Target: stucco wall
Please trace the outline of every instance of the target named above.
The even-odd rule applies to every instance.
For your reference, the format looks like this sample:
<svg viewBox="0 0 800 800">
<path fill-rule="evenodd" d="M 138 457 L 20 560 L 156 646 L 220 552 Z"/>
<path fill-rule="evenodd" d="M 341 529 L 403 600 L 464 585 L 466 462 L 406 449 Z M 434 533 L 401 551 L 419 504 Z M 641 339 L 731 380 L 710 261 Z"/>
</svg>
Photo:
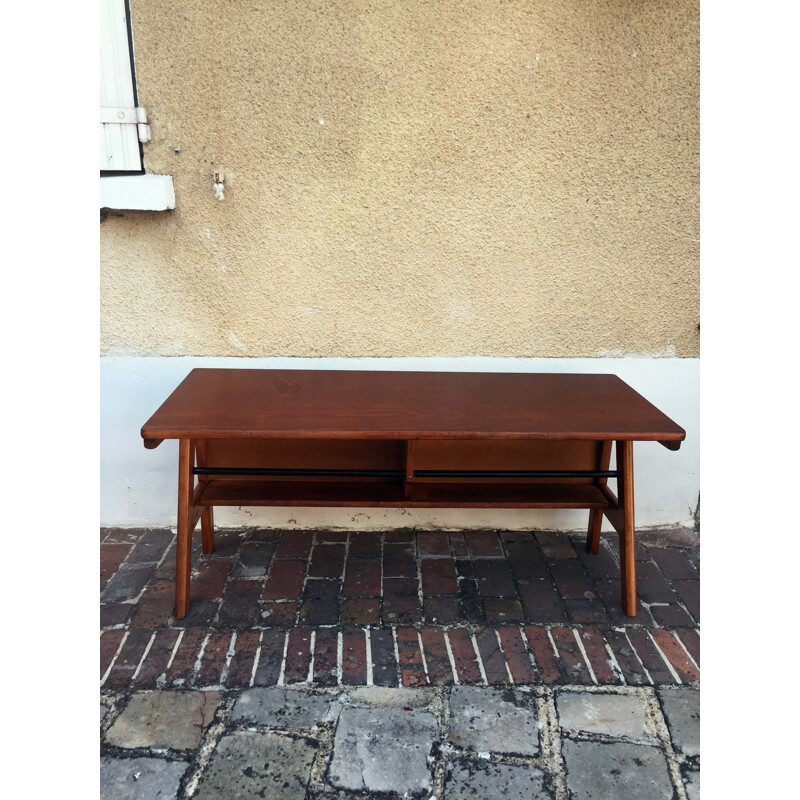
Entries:
<svg viewBox="0 0 800 800">
<path fill-rule="evenodd" d="M 699 13 L 696 0 L 435 0 L 298 0 L 263 2 L 216 0 L 131 0 L 139 100 L 148 109 L 154 139 L 144 147 L 147 170 L 174 176 L 178 207 L 172 212 L 111 214 L 101 226 L 102 347 L 105 354 L 338 356 L 459 355 L 572 357 L 637 353 L 698 356 L 698 206 Z M 225 201 L 215 201 L 211 177 L 217 167 L 227 174 Z"/>
</svg>

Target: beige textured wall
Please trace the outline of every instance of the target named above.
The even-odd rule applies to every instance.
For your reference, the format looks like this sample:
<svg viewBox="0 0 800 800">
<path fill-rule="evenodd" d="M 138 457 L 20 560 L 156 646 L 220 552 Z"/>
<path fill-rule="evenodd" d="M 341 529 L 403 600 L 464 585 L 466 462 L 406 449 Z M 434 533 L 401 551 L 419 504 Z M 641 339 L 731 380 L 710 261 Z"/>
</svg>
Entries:
<svg viewBox="0 0 800 800">
<path fill-rule="evenodd" d="M 139 95 L 151 118 L 153 138 L 144 148 L 147 171 L 174 175 L 177 200 L 175 212 L 111 214 L 101 225 L 103 353 L 320 356 L 407 355 L 590 356 L 632 352 L 691 357 L 699 355 L 699 10 L 696 0 L 273 0 L 131 0 Z M 211 174 L 220 166 L 227 174 L 226 200 L 214 200 Z"/>
</svg>

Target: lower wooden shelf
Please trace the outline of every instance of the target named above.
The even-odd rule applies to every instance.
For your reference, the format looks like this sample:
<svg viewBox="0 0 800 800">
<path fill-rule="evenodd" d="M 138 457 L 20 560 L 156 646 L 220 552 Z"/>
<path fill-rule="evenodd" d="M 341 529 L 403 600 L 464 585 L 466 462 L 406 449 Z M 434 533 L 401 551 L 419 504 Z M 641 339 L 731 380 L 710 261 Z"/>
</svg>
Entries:
<svg viewBox="0 0 800 800">
<path fill-rule="evenodd" d="M 295 480 L 210 480 L 197 501 L 200 506 L 311 506 L 334 507 L 414 507 L 461 508 L 564 508 L 587 509 L 609 507 L 609 499 L 596 485 L 568 483 L 447 483 L 420 482 L 413 485 L 409 497 L 405 497 L 405 484 L 397 480 L 351 480 L 347 481 Z"/>
</svg>

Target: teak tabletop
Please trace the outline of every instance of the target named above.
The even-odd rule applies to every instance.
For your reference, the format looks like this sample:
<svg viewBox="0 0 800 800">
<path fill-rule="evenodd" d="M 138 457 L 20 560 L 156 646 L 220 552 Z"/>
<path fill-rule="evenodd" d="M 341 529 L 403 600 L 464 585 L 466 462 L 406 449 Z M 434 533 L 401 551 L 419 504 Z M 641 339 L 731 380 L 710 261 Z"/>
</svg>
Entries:
<svg viewBox="0 0 800 800">
<path fill-rule="evenodd" d="M 427 439 L 446 438 L 659 441 L 671 449 L 678 449 L 686 432 L 617 376 L 609 374 L 458 373 L 448 372 L 208 369 L 193 369 L 142 428 L 142 436 L 151 447 L 168 438 L 334 438 Z"/>
</svg>

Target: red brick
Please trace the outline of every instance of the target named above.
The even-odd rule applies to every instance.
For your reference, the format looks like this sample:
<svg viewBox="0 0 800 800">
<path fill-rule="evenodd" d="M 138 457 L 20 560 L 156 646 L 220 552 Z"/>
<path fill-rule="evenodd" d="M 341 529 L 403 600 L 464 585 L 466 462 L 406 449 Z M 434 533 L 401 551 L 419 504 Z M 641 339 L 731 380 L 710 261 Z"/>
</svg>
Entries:
<svg viewBox="0 0 800 800">
<path fill-rule="evenodd" d="M 473 557 L 502 557 L 503 553 L 499 538 L 496 532 L 475 531 L 466 531 L 465 535 L 470 551 Z"/>
<path fill-rule="evenodd" d="M 626 632 L 630 641 L 644 666 L 647 670 L 653 682 L 657 684 L 662 683 L 674 683 L 674 679 L 670 671 L 645 630 L 641 628 L 628 627 Z"/>
<path fill-rule="evenodd" d="M 322 625 L 335 624 L 339 621 L 340 611 L 339 595 L 341 586 L 341 581 L 334 579 L 309 579 L 306 584 L 299 614 L 299 620 L 305 625 Z"/>
<path fill-rule="evenodd" d="M 435 559 L 427 558 L 421 560 L 421 576 L 423 592 L 426 595 L 454 594 L 458 592 L 454 562 L 449 559 L 439 558 Z"/>
<path fill-rule="evenodd" d="M 584 599 L 565 599 L 564 603 L 569 619 L 573 623 L 603 626 L 609 623 L 609 616 L 604 605 L 597 596 L 592 596 Z"/>
<path fill-rule="evenodd" d="M 316 632 L 314 655 L 314 682 L 319 685 L 330 686 L 337 684 L 338 638 L 338 631 L 334 628 L 318 628 Z"/>
<path fill-rule="evenodd" d="M 169 624 L 174 607 L 174 581 L 154 581 L 147 588 L 144 594 L 136 605 L 131 625 L 136 628 L 164 628 Z"/>
<path fill-rule="evenodd" d="M 102 678 L 118 650 L 119 645 L 125 633 L 122 629 L 121 630 L 107 631 L 102 634 L 100 638 L 100 677 Z"/>
<path fill-rule="evenodd" d="M 356 559 L 348 558 L 343 592 L 347 596 L 373 597 L 380 595 L 381 579 L 381 563 L 379 558 L 362 558 Z"/>
<path fill-rule="evenodd" d="M 488 628 L 477 634 L 475 638 L 478 648 L 486 677 L 487 683 L 493 685 L 509 683 L 509 677 L 506 667 L 506 659 L 493 628 Z"/>
<path fill-rule="evenodd" d="M 622 680 L 613 667 L 611 658 L 606 648 L 603 636 L 597 630 L 581 629 L 578 633 L 584 648 L 588 660 L 599 684 L 621 684 Z"/>
<path fill-rule="evenodd" d="M 141 660 L 145 650 L 154 632 L 150 630 L 131 630 L 120 650 L 118 656 L 104 685 L 108 689 L 121 689 L 129 684 Z"/>
<path fill-rule="evenodd" d="M 413 546 L 409 544 L 384 544 L 383 563 L 383 577 L 393 577 L 416 578 L 417 574 L 417 564 L 415 559 Z"/>
<path fill-rule="evenodd" d="M 480 594 L 478 590 L 477 581 L 472 579 L 461 579 L 459 582 L 459 597 L 463 616 L 466 621 L 473 624 L 477 624 L 485 621 L 485 615 Z"/>
<path fill-rule="evenodd" d="M 509 626 L 498 629 L 508 665 L 514 682 L 519 684 L 536 683 L 536 674 L 519 628 Z"/>
<path fill-rule="evenodd" d="M 123 544 L 101 544 L 100 551 L 100 580 L 101 590 L 116 571 L 123 560 L 131 548 L 131 544 Z"/>
<path fill-rule="evenodd" d="M 445 532 L 422 532 L 417 534 L 417 540 L 418 552 L 420 556 L 450 555 L 450 548 L 448 534 Z"/>
<path fill-rule="evenodd" d="M 383 613 L 384 621 L 389 623 L 412 624 L 421 621 L 421 608 L 418 593 L 418 580 L 409 578 L 385 578 L 383 582 Z"/>
<path fill-rule="evenodd" d="M 211 633 L 208 639 L 204 650 L 200 667 L 195 683 L 199 686 L 208 686 L 220 684 L 223 670 L 227 660 L 227 656 L 232 634 L 228 632 Z"/>
<path fill-rule="evenodd" d="M 677 634 L 698 666 L 700 665 L 700 638 L 696 631 L 692 629 L 685 630 L 680 630 Z"/>
<path fill-rule="evenodd" d="M 692 564 L 684 551 L 676 548 L 671 548 L 667 549 L 654 547 L 648 547 L 650 555 L 667 578 L 674 580 L 684 580 L 699 579 L 699 574 Z"/>
<path fill-rule="evenodd" d="M 111 603 L 100 605 L 100 626 L 102 629 L 117 625 L 123 625 L 128 619 L 132 611 L 135 611 L 135 605 L 128 603 Z"/>
<path fill-rule="evenodd" d="M 380 598 L 350 598 L 343 600 L 341 607 L 341 621 L 343 625 L 364 625 L 379 624 L 380 618 Z"/>
<path fill-rule="evenodd" d="M 196 571 L 192 576 L 190 591 L 192 600 L 214 600 L 220 598 L 222 594 L 233 563 L 230 559 L 215 559 L 204 560 L 197 564 Z"/>
<path fill-rule="evenodd" d="M 365 685 L 367 676 L 366 661 L 366 642 L 364 629 L 358 628 L 343 628 L 342 637 L 342 683 L 348 685 Z"/>
<path fill-rule="evenodd" d="M 322 530 L 316 532 L 316 539 L 317 543 L 321 542 L 330 543 L 347 543 L 348 533 L 345 531 L 338 531 Z"/>
<path fill-rule="evenodd" d="M 549 579 L 534 579 L 519 581 L 519 594 L 524 607 L 527 619 L 533 622 L 540 623 L 566 622 L 567 618 L 562 602 Z"/>
<path fill-rule="evenodd" d="M 397 669 L 392 631 L 386 628 L 370 630 L 370 634 L 373 680 L 374 684 L 380 686 L 398 686 Z"/>
<path fill-rule="evenodd" d="M 459 681 L 463 683 L 477 683 L 482 682 L 476 654 L 468 631 L 463 628 L 455 628 L 447 632 Z"/>
<path fill-rule="evenodd" d="M 669 604 L 664 606 L 660 605 L 650 605 L 648 609 L 656 625 L 660 627 L 690 627 L 694 625 L 694 621 L 687 611 L 677 604 Z"/>
<path fill-rule="evenodd" d="M 410 530 L 404 529 L 406 530 L 399 530 L 387 532 L 384 535 L 384 539 L 386 543 L 411 543 L 415 541 L 415 532 Z"/>
<path fill-rule="evenodd" d="M 343 573 L 346 549 L 344 544 L 317 544 L 313 550 L 308 572 L 309 577 L 324 578 L 341 578 Z"/>
<path fill-rule="evenodd" d="M 163 529 L 146 530 L 140 537 L 133 550 L 128 558 L 128 563 L 150 563 L 160 561 L 169 546 L 173 541 L 175 537 L 173 533 L 169 530 Z"/>
<path fill-rule="evenodd" d="M 280 559 L 288 558 L 293 559 L 307 559 L 310 553 L 313 542 L 313 532 L 305 531 L 287 531 L 282 534 L 282 538 L 275 552 L 275 558 Z"/>
<path fill-rule="evenodd" d="M 277 684 L 283 659 L 286 633 L 279 629 L 265 629 L 262 634 L 261 647 L 258 664 L 254 677 L 253 686 L 272 686 Z"/>
<path fill-rule="evenodd" d="M 498 625 L 513 623 L 520 623 L 524 621 L 524 616 L 521 604 L 518 600 L 509 598 L 499 598 L 483 597 L 483 603 L 487 622 L 491 624 Z"/>
<path fill-rule="evenodd" d="M 359 558 L 375 558 L 380 559 L 382 551 L 382 545 L 379 533 L 371 532 L 360 532 L 358 533 L 351 533 L 348 552 L 348 559 Z"/>
<path fill-rule="evenodd" d="M 427 681 L 424 670 L 417 632 L 415 628 L 396 628 L 398 655 L 403 686 L 425 685 Z"/>
<path fill-rule="evenodd" d="M 558 682 L 562 676 L 560 662 L 551 642 L 546 629 L 542 627 L 526 626 L 524 630 L 528 640 L 532 654 L 542 682 L 548 684 Z"/>
<path fill-rule="evenodd" d="M 652 629 L 651 635 L 671 664 L 683 682 L 693 682 L 700 680 L 700 673 L 691 661 L 680 644 L 671 633 L 664 629 Z"/>
<path fill-rule="evenodd" d="M 425 621 L 432 624 L 444 625 L 462 622 L 459 598 L 457 597 L 437 596 L 439 597 L 427 597 L 423 598 L 423 606 Z"/>
<path fill-rule="evenodd" d="M 306 562 L 298 560 L 289 560 L 285 561 L 274 561 L 261 598 L 267 600 L 292 599 L 299 599 L 303 584 Z"/>
<path fill-rule="evenodd" d="M 221 601 L 219 599 L 215 600 L 206 600 L 194 598 L 191 602 L 188 614 L 184 618 L 177 620 L 172 620 L 172 624 L 176 627 L 185 628 L 190 628 L 209 627 L 216 616 Z"/>
<path fill-rule="evenodd" d="M 469 556 L 469 551 L 464 534 L 459 532 L 460 533 L 450 533 L 450 543 L 452 552 L 454 556 L 463 558 Z"/>
<path fill-rule="evenodd" d="M 700 584 L 699 580 L 682 580 L 674 582 L 674 586 L 680 599 L 694 618 L 696 622 L 700 623 Z"/>
<path fill-rule="evenodd" d="M 143 662 L 135 681 L 136 687 L 155 687 L 158 678 L 165 673 L 180 631 L 175 629 L 163 629 L 158 631 Z"/>
<path fill-rule="evenodd" d="M 550 565 L 550 570 L 552 574 L 557 588 L 563 599 L 586 599 L 587 594 L 594 596 L 594 586 L 584 570 L 579 559 L 561 559 L 553 561 Z"/>
<path fill-rule="evenodd" d="M 262 591 L 261 583 L 257 580 L 233 579 L 227 583 L 223 596 L 218 618 L 220 626 L 243 627 L 249 627 L 260 621 L 260 609 L 258 601 Z"/>
<path fill-rule="evenodd" d="M 253 671 L 253 667 L 260 640 L 260 635 L 258 631 L 242 631 L 237 634 L 234 654 L 230 662 L 226 685 L 232 687 L 249 687 Z"/>
<path fill-rule="evenodd" d="M 632 685 L 649 685 L 649 681 L 634 649 L 623 632 L 609 629 L 604 635 L 622 672 L 627 684 Z"/>
<path fill-rule="evenodd" d="M 289 637 L 286 652 L 286 661 L 284 675 L 284 684 L 307 682 L 311 661 L 311 628 L 295 628 L 289 632 Z"/>
<path fill-rule="evenodd" d="M 263 602 L 261 605 L 260 620 L 262 624 L 267 624 L 271 626 L 278 626 L 291 627 L 295 624 L 298 602 L 297 600 L 286 602 Z"/>
<path fill-rule="evenodd" d="M 566 683 L 591 684 L 592 680 L 587 666 L 574 635 L 573 629 L 564 627 L 553 627 L 550 631 L 564 666 L 564 679 Z"/>
<path fill-rule="evenodd" d="M 518 542 L 506 542 L 505 547 L 508 560 L 516 579 L 549 578 L 548 573 L 538 547 L 534 541 L 522 541 Z"/>
<path fill-rule="evenodd" d="M 478 580 L 479 591 L 482 597 L 504 597 L 517 598 L 517 592 L 508 563 L 502 560 L 476 560 L 474 564 L 475 575 Z"/>
<path fill-rule="evenodd" d="M 190 681 L 201 647 L 207 633 L 205 629 L 196 629 L 187 629 L 182 637 L 167 675 L 168 682 L 173 683 L 180 680 L 186 683 Z"/>
<path fill-rule="evenodd" d="M 450 685 L 454 683 L 452 670 L 444 639 L 444 632 L 438 628 L 423 628 L 420 633 L 423 646 L 429 681 L 436 685 Z"/>
<path fill-rule="evenodd" d="M 677 598 L 669 583 L 658 568 L 651 562 L 637 563 L 637 592 L 639 599 L 648 602 L 662 602 L 666 603 L 675 602 Z"/>
</svg>

